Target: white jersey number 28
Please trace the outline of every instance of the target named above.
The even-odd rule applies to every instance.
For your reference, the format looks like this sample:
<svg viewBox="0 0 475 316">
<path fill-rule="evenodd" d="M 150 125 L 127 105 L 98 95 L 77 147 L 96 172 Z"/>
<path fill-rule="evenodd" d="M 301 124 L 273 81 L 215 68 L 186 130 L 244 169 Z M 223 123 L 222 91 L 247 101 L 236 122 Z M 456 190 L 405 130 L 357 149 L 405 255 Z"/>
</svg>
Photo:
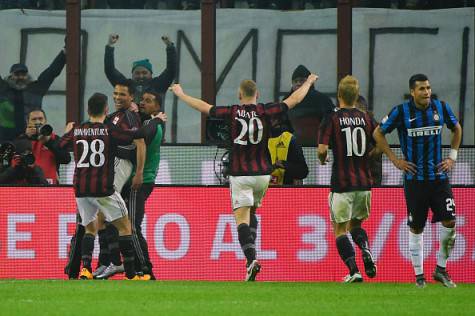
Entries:
<svg viewBox="0 0 475 316">
<path fill-rule="evenodd" d="M 90 166 L 97 167 L 101 167 L 105 162 L 105 157 L 103 153 L 105 146 L 103 140 L 99 139 L 96 139 L 91 142 L 90 146 L 86 140 L 77 140 L 76 142 L 78 145 L 81 144 L 83 145 L 83 149 L 82 154 L 77 164 L 77 168 L 86 168 Z M 89 158 L 89 162 L 86 161 L 89 154 L 89 149 L 91 152 Z"/>
</svg>

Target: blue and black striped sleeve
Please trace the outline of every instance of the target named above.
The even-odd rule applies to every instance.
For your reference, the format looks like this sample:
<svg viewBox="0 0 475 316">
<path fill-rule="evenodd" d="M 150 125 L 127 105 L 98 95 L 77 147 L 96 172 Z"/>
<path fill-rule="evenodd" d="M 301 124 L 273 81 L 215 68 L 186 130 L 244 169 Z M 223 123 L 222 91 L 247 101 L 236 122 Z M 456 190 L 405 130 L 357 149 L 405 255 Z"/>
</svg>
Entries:
<svg viewBox="0 0 475 316">
<path fill-rule="evenodd" d="M 400 126 L 403 123 L 402 106 L 395 106 L 386 117 L 383 118 L 380 124 L 380 128 L 384 135 L 391 132 L 396 128 Z"/>
<path fill-rule="evenodd" d="M 445 124 L 446 124 L 448 128 L 452 130 L 453 128 L 457 125 L 458 121 L 451 108 L 449 104 L 445 102 L 441 102 L 442 106 Z"/>
</svg>

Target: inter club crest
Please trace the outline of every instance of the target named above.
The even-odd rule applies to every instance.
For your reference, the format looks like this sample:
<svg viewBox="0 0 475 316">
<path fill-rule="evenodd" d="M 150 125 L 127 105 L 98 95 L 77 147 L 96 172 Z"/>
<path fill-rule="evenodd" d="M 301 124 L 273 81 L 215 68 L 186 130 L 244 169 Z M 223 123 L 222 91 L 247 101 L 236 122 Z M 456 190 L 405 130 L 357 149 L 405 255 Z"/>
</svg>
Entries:
<svg viewBox="0 0 475 316">
<path fill-rule="evenodd" d="M 434 121 L 439 121 L 440 119 L 439 115 L 436 111 L 433 116 Z"/>
</svg>

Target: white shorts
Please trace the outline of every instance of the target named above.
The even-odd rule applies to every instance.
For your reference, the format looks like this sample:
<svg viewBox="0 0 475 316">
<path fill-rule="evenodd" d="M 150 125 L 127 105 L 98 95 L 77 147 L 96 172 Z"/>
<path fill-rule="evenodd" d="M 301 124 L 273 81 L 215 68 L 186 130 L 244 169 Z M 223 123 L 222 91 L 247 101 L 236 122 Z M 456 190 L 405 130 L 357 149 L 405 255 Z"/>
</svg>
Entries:
<svg viewBox="0 0 475 316">
<path fill-rule="evenodd" d="M 330 209 L 331 221 L 337 223 L 342 223 L 347 222 L 353 219 L 363 220 L 369 217 L 371 204 L 371 191 L 354 191 L 350 192 L 337 193 L 331 192 L 329 195 L 329 203 Z"/>
<path fill-rule="evenodd" d="M 77 197 L 76 199 L 78 210 L 82 220 L 82 225 L 86 226 L 90 223 L 96 220 L 98 212 L 101 211 L 105 217 L 106 221 L 111 222 L 127 215 L 127 209 L 124 201 L 121 196 L 118 192 L 114 192 L 112 195 L 104 197 Z"/>
<path fill-rule="evenodd" d="M 261 175 L 257 176 L 229 176 L 231 194 L 231 198 L 233 210 L 242 207 L 260 207 L 262 203 L 262 200 L 269 185 L 271 177 L 270 175 Z"/>
<path fill-rule="evenodd" d="M 121 193 L 122 190 L 125 184 L 129 179 L 132 173 L 133 169 L 133 164 L 128 160 L 115 157 L 114 170 L 115 173 L 114 178 L 114 184 L 115 190 L 120 193 Z"/>
</svg>

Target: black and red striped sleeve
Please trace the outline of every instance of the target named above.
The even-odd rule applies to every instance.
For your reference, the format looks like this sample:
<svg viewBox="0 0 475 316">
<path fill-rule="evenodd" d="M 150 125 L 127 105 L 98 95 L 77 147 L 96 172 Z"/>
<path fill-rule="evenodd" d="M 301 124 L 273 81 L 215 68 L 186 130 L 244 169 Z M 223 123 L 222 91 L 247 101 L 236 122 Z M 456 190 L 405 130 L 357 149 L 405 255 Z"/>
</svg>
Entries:
<svg viewBox="0 0 475 316">
<path fill-rule="evenodd" d="M 59 148 L 63 149 L 64 148 L 69 148 L 73 145 L 74 129 L 74 127 L 72 130 L 67 133 L 63 135 L 59 141 Z"/>
<path fill-rule="evenodd" d="M 109 132 L 112 139 L 116 144 L 121 145 L 127 145 L 129 144 L 136 138 L 137 130 L 127 129 L 123 129 L 119 128 L 114 125 L 110 125 L 109 128 Z"/>
<path fill-rule="evenodd" d="M 229 117 L 232 113 L 232 108 L 229 106 L 214 106 L 210 109 L 209 114 L 209 116 L 215 118 L 219 118 L 223 119 Z"/>
<path fill-rule="evenodd" d="M 281 102 L 279 103 L 266 103 L 264 107 L 266 116 L 267 115 L 275 115 L 287 112 L 288 111 L 288 107 L 285 103 Z"/>
<path fill-rule="evenodd" d="M 322 144 L 329 145 L 333 128 L 333 113 L 336 113 L 336 111 L 325 116 L 323 120 L 320 125 L 319 137 L 318 144 Z"/>
</svg>

